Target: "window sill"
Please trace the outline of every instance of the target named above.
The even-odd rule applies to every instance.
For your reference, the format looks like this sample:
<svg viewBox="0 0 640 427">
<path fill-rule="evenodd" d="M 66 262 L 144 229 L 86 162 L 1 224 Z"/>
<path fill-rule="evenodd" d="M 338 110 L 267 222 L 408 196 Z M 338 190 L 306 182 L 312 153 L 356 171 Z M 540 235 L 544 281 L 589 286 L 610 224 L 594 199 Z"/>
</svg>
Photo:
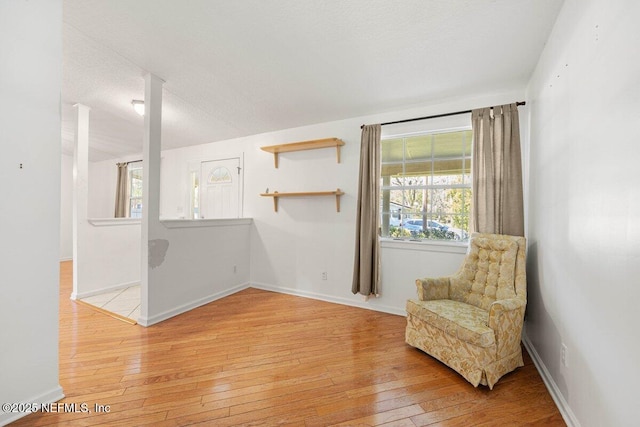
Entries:
<svg viewBox="0 0 640 427">
<path fill-rule="evenodd" d="M 167 228 L 181 228 L 204 227 L 226 226 L 249 225 L 253 222 L 252 218 L 231 218 L 227 219 L 161 219 L 160 222 Z"/>
<path fill-rule="evenodd" d="M 385 249 L 418 251 L 463 254 L 467 253 L 468 246 L 468 242 L 438 241 L 422 241 L 398 240 L 391 238 L 380 238 L 380 247 Z"/>
<path fill-rule="evenodd" d="M 130 225 L 134 225 L 142 223 L 140 218 L 89 218 L 88 221 L 91 224 L 98 227 L 105 226 L 113 226 Z"/>
</svg>

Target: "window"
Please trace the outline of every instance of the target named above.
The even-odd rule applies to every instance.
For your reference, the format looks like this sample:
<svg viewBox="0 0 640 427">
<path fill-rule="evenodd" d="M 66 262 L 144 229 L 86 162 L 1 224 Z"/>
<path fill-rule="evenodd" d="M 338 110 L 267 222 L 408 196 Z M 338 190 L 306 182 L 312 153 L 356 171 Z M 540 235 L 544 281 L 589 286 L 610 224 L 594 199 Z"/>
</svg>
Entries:
<svg viewBox="0 0 640 427">
<path fill-rule="evenodd" d="M 471 200 L 471 156 L 472 132 L 469 127 L 462 130 L 434 132 L 384 138 L 381 142 L 381 223 L 383 237 L 417 240 L 467 240 L 469 236 L 469 216 Z"/>
<path fill-rule="evenodd" d="M 190 201 L 190 205 L 189 219 L 196 219 L 200 218 L 200 214 L 199 203 L 200 199 L 199 192 L 199 171 L 191 171 L 189 175 L 189 180 L 190 196 L 189 194 Z"/>
<path fill-rule="evenodd" d="M 128 183 L 129 205 L 129 217 L 134 218 L 142 218 L 142 205 L 143 177 L 142 162 L 131 162 L 128 167 Z"/>
</svg>

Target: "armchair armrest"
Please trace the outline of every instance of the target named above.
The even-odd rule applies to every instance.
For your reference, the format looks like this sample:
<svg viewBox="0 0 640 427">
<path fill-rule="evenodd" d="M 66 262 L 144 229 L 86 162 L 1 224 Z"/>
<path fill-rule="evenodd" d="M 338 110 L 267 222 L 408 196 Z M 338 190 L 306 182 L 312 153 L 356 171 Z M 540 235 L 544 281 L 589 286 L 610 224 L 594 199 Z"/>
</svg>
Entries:
<svg viewBox="0 0 640 427">
<path fill-rule="evenodd" d="M 498 358 L 508 357 L 518 352 L 520 346 L 526 300 L 519 298 L 512 298 L 508 299 L 498 300 L 491 304 L 489 311 L 488 326 L 494 330 L 496 341 L 496 349 Z"/>
<path fill-rule="evenodd" d="M 490 305 L 489 312 L 489 319 L 488 326 L 494 330 L 498 329 L 501 322 L 501 316 L 504 314 L 517 315 L 521 312 L 524 313 L 524 309 L 526 305 L 526 301 L 518 298 L 508 298 L 510 299 L 497 300 Z"/>
<path fill-rule="evenodd" d="M 415 283 L 417 288 L 418 298 L 423 301 L 442 299 L 449 299 L 449 293 L 450 277 L 441 277 L 439 278 L 429 278 L 417 279 Z"/>
</svg>

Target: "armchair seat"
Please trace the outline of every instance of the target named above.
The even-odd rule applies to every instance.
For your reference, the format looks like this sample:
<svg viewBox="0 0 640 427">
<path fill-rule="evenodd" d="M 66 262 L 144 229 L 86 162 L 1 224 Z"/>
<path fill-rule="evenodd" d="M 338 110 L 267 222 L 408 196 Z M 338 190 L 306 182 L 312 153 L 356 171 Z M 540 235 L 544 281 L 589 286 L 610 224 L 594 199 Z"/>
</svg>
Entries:
<svg viewBox="0 0 640 427">
<path fill-rule="evenodd" d="M 444 333 L 462 341 L 484 348 L 495 347 L 495 332 L 488 325 L 488 312 L 472 305 L 452 300 L 440 300 L 428 301 L 408 300 L 406 307 L 407 312 L 414 318 L 432 325 Z"/>
<path fill-rule="evenodd" d="M 485 385 L 492 389 L 496 382 L 504 375 L 523 365 L 521 339 L 526 303 L 525 237 L 489 234 L 473 233 L 470 239 L 468 253 L 462 266 L 455 275 L 447 277 L 416 279 L 418 298 L 407 300 L 407 324 L 404 341 L 439 360 L 455 370 L 474 386 Z"/>
</svg>

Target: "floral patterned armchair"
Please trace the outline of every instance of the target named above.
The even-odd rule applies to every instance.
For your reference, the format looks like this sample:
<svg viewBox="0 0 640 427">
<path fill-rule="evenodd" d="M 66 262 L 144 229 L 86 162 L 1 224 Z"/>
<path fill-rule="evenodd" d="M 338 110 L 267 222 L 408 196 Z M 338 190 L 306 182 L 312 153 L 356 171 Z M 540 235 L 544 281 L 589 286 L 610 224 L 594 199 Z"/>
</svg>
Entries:
<svg viewBox="0 0 640 427">
<path fill-rule="evenodd" d="M 407 323 L 405 339 L 408 344 L 424 351 L 455 370 L 476 387 L 480 384 L 488 385 L 491 390 L 495 383 L 505 374 L 523 365 L 522 352 L 520 342 L 526 304 L 525 237 L 472 233 L 468 252 L 463 265 L 455 275 L 449 277 L 416 279 L 418 298 L 407 301 Z"/>
</svg>

